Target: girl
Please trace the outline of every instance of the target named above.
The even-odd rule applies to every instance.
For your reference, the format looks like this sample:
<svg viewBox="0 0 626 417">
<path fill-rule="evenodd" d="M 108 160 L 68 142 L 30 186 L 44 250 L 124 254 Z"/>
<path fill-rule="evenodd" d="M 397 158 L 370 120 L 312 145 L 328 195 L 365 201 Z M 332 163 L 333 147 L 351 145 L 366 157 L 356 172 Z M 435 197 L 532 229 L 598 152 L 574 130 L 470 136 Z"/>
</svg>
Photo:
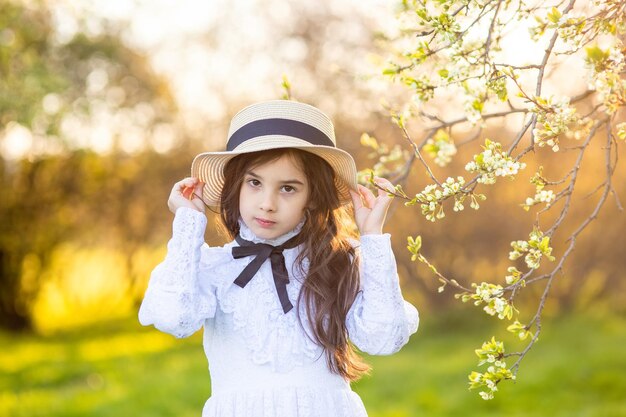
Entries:
<svg viewBox="0 0 626 417">
<path fill-rule="evenodd" d="M 367 415 L 360 397 L 350 389 L 350 383 L 369 370 L 356 354 L 353 345 L 365 353 L 385 355 L 397 352 L 417 329 L 418 311 L 402 297 L 389 235 L 381 231 L 391 199 L 383 190 L 375 195 L 365 187 L 356 185 L 356 169 L 352 156 L 335 147 L 334 129 L 329 118 L 310 105 L 280 100 L 255 104 L 240 111 L 231 122 L 226 151 L 199 154 L 192 163 L 192 176 L 174 184 L 167 204 L 174 214 L 173 233 L 165 260 L 154 269 L 138 316 L 141 323 L 183 338 L 204 327 L 204 346 L 212 382 L 212 395 L 205 404 L 202 417 L 359 417 Z M 208 247 L 203 239 L 206 223 L 204 205 L 219 207 L 222 224 L 233 241 L 222 247 Z M 352 201 L 360 242 L 350 241 L 342 223 L 342 209 Z M 389 181 L 376 179 L 380 187 L 390 189 Z"/>
</svg>

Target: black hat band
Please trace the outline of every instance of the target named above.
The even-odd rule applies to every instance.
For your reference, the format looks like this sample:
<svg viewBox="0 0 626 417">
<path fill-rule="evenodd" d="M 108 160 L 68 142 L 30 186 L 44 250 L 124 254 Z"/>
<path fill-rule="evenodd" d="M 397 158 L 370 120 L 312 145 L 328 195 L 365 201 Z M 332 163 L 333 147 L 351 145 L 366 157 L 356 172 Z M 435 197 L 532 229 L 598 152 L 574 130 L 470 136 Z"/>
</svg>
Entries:
<svg viewBox="0 0 626 417">
<path fill-rule="evenodd" d="M 254 121 L 243 126 L 233 133 L 229 139 L 227 145 L 227 151 L 232 151 L 247 140 L 262 136 L 275 135 L 280 135 L 294 137 L 316 145 L 336 147 L 333 141 L 324 133 L 315 127 L 303 122 L 287 119 L 273 118 Z"/>
</svg>

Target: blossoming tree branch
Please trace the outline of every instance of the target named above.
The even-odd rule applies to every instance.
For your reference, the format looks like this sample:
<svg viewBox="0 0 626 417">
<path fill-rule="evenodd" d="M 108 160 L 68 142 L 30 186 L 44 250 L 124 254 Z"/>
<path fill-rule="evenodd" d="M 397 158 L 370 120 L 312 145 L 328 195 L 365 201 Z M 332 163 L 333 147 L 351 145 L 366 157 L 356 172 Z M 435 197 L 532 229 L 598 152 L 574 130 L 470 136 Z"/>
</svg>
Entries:
<svg viewBox="0 0 626 417">
<path fill-rule="evenodd" d="M 511 243 L 508 270 L 492 282 L 464 283 L 462 277 L 445 277 L 421 251 L 421 237 L 408 237 L 408 247 L 413 259 L 426 264 L 441 283 L 439 292 L 451 287 L 455 298 L 479 306 L 488 314 L 505 322 L 506 329 L 519 337 L 522 348 L 515 352 L 505 351 L 504 343 L 493 337 L 477 349 L 478 369 L 469 375 L 470 389 L 478 389 L 482 399 L 492 399 L 501 381 L 514 379 L 525 356 L 537 341 L 541 330 L 542 313 L 553 282 L 574 250 L 577 237 L 585 231 L 608 201 L 612 200 L 622 210 L 621 203 L 613 188 L 613 174 L 618 161 L 618 145 L 626 140 L 626 125 L 622 111 L 626 102 L 625 58 L 626 2 L 617 0 L 576 1 L 462 0 L 403 0 L 398 14 L 396 33 L 387 34 L 385 50 L 391 53 L 383 72 L 391 83 L 398 83 L 410 91 L 411 98 L 406 104 L 389 110 L 403 137 L 403 145 L 388 146 L 365 133 L 361 139 L 362 144 L 374 150 L 379 159 L 372 169 L 361 172 L 361 180 L 365 182 L 374 175 L 385 176 L 397 184 L 392 193 L 409 207 L 418 208 L 426 219 L 433 222 L 444 219 L 446 210 L 462 211 L 467 203 L 475 211 L 488 196 L 490 185 L 505 179 L 513 181 L 537 155 L 550 162 L 539 167 L 530 178 L 536 192 L 520 198 L 519 205 L 511 209 L 511 215 L 534 215 L 534 225 L 527 236 L 518 236 Z M 583 158 L 594 147 L 604 153 L 604 168 L 597 180 L 596 196 L 584 220 L 566 232 L 561 227 L 570 214 Z M 587 72 L 576 95 L 558 94 L 559 86 L 548 75 L 566 63 Z M 475 148 L 463 171 L 438 179 L 431 166 L 447 167 L 461 146 Z M 522 314 L 514 305 L 517 295 L 530 285 L 542 287 L 535 312 Z M 409 196 L 404 190 L 415 164 L 421 165 L 430 182 L 421 192 Z M 533 59 L 519 64 L 516 52 L 504 47 L 517 42 L 527 44 L 535 51 Z M 485 129 L 506 121 L 507 127 L 517 129 L 497 137 L 485 137 Z M 555 171 L 562 172 L 565 152 L 577 154 L 564 176 L 556 177 Z M 553 254 L 552 241 L 558 235 L 566 243 L 563 253 Z M 436 100 L 443 97 L 446 101 L 446 115 L 442 116 Z"/>
</svg>

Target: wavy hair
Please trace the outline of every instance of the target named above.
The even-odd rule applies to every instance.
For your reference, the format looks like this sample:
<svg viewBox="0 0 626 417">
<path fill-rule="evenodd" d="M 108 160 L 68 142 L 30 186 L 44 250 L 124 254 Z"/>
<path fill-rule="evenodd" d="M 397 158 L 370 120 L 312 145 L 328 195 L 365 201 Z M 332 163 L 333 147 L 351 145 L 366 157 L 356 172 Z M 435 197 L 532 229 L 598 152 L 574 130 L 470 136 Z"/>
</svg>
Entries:
<svg viewBox="0 0 626 417">
<path fill-rule="evenodd" d="M 238 155 L 229 161 L 224 169 L 224 182 L 219 210 L 222 224 L 232 240 L 239 232 L 239 196 L 245 173 L 251 169 L 286 156 L 290 157 L 304 173 L 309 183 L 309 193 L 305 213 L 305 220 L 298 243 L 304 246 L 296 260 L 296 266 L 303 272 L 305 259 L 308 264 L 308 271 L 298 298 L 298 305 L 304 301 L 306 314 L 316 342 L 323 347 L 329 369 L 350 381 L 354 381 L 369 372 L 370 368 L 357 353 L 348 339 L 348 333 L 345 322 L 348 312 L 358 293 L 360 281 L 357 255 L 349 240 L 350 234 L 345 226 L 351 219 L 341 206 L 335 182 L 335 173 L 331 166 L 321 158 L 309 152 L 291 148 L 283 148 Z M 301 323 L 300 309 L 296 308 L 298 318 Z"/>
</svg>

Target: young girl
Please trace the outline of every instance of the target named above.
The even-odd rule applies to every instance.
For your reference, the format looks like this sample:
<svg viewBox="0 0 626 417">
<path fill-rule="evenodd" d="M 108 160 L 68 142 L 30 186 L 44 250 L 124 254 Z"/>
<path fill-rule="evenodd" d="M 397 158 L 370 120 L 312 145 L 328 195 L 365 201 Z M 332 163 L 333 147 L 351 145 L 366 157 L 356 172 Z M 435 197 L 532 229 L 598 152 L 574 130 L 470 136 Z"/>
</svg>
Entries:
<svg viewBox="0 0 626 417">
<path fill-rule="evenodd" d="M 334 129 L 328 117 L 310 105 L 280 100 L 255 104 L 240 111 L 231 122 L 226 151 L 199 154 L 192 163 L 192 176 L 174 184 L 167 206 L 174 212 L 173 233 L 165 260 L 154 269 L 139 314 L 140 323 L 183 338 L 204 327 L 204 345 L 212 382 L 212 395 L 205 404 L 202 417 L 359 417 L 367 415 L 360 397 L 350 389 L 350 383 L 369 370 L 356 354 L 353 346 L 368 354 L 395 354 L 418 328 L 418 311 L 402 297 L 389 235 L 381 231 L 391 199 L 383 190 L 376 195 L 356 182 L 356 169 L 352 156 L 335 147 Z M 204 205 L 219 207 L 222 223 L 233 241 L 222 247 L 208 247 L 203 239 L 206 225 Z M 342 224 L 342 211 L 351 200 L 361 242 L 349 240 Z M 377 178 L 379 187 L 390 189 L 390 182 Z"/>
</svg>

